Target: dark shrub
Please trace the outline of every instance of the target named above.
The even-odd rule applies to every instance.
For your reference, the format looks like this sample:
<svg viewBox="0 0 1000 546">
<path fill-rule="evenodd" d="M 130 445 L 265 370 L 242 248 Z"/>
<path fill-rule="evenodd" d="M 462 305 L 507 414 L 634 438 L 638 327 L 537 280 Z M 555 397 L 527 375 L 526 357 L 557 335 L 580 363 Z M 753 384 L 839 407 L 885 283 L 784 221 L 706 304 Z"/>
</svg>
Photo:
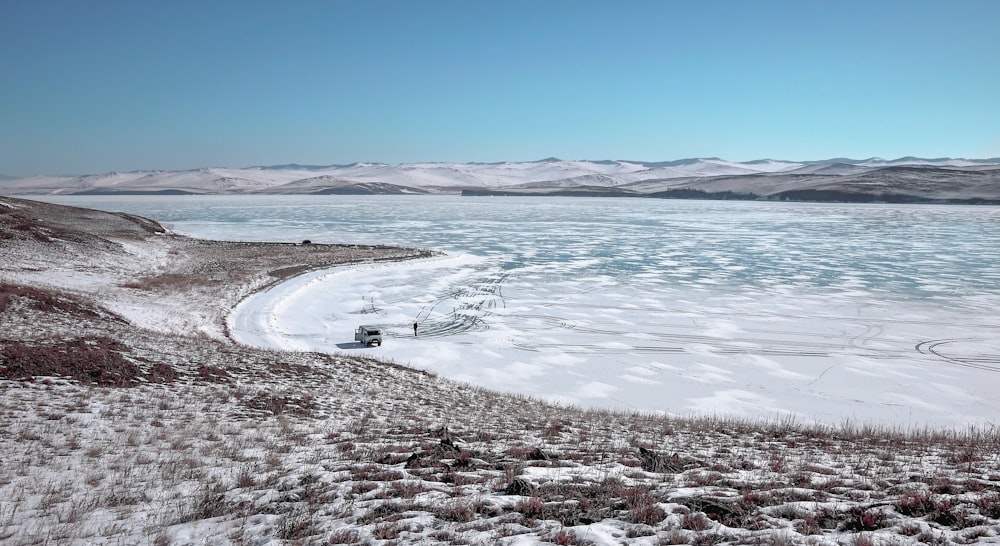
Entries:
<svg viewBox="0 0 1000 546">
<path fill-rule="evenodd" d="M 121 355 L 129 350 L 125 345 L 104 336 L 78 337 L 68 341 L 32 344 L 15 341 L 4 342 L 0 347 L 0 377 L 16 380 L 32 380 L 34 376 L 59 376 L 72 378 L 82 382 L 106 386 L 126 386 L 136 384 L 140 377 L 140 369 Z"/>
</svg>

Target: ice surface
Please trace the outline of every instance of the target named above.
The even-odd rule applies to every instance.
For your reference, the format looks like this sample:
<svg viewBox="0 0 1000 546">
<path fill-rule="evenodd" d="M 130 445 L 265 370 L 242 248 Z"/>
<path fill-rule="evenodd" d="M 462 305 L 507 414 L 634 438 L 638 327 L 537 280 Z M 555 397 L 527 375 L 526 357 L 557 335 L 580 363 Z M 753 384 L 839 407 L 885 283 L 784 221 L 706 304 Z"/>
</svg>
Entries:
<svg viewBox="0 0 1000 546">
<path fill-rule="evenodd" d="M 449 257 L 418 262 L 367 265 L 317 272 L 293 279 L 244 302 L 230 318 L 233 336 L 248 344 L 288 349 L 368 353 L 476 384 L 586 406 L 634 409 L 684 415 L 702 412 L 771 417 L 792 414 L 807 422 L 873 421 L 908 425 L 990 423 L 1000 414 L 1000 316 L 1000 247 L 995 245 L 1000 209 L 991 207 L 856 205 L 553 198 L 272 196 L 264 197 L 173 197 L 58 198 L 58 202 L 137 213 L 163 221 L 179 232 L 208 238 L 394 244 L 446 250 Z M 364 349 L 353 342 L 353 328 L 372 323 L 385 331 L 382 347 Z"/>
</svg>

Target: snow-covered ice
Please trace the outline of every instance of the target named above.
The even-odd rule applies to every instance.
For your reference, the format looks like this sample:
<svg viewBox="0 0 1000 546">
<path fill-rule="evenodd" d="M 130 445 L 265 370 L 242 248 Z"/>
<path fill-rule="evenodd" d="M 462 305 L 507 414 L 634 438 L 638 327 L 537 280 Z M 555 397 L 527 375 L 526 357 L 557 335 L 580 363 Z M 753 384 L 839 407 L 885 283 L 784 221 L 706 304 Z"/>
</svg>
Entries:
<svg viewBox="0 0 1000 546">
<path fill-rule="evenodd" d="M 791 414 L 805 422 L 871 421 L 919 426 L 991 423 L 1000 410 L 995 394 L 1000 378 L 1000 249 L 995 245 L 1000 209 L 988 207 L 744 203 L 610 199 L 409 197 L 271 196 L 263 197 L 50 198 L 56 202 L 132 212 L 163 221 L 179 232 L 205 238 L 394 244 L 445 250 L 447 257 L 416 262 L 372 264 L 311 273 L 276 286 L 243 302 L 229 319 L 234 338 L 247 344 L 286 349 L 368 353 L 471 383 L 584 406 L 637 409 L 678 415 L 704 413 L 773 417 Z M 386 338 L 382 347 L 366 348 L 353 343 L 353 329 L 361 323 L 381 326 Z"/>
</svg>

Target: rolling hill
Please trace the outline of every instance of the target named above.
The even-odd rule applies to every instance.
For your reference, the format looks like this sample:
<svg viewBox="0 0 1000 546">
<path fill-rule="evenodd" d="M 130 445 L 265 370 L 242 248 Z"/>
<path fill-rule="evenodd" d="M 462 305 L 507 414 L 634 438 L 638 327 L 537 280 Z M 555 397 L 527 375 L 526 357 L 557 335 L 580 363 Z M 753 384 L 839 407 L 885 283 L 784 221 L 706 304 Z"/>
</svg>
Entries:
<svg viewBox="0 0 1000 546">
<path fill-rule="evenodd" d="M 893 160 L 874 158 L 863 160 L 842 159 L 796 162 L 767 159 L 735 163 L 717 158 L 697 158 L 658 162 L 616 160 L 570 161 L 552 158 L 529 162 L 473 163 L 408 163 L 404 164 L 362 163 L 322 166 L 293 164 L 239 168 L 209 168 L 181 171 L 138 171 L 69 176 L 0 177 L 0 192 L 11 195 L 70 194 L 406 194 L 521 195 L 565 195 L 854 202 L 947 203 L 1000 204 L 1000 158 L 973 160 L 966 159 L 905 157 Z"/>
</svg>

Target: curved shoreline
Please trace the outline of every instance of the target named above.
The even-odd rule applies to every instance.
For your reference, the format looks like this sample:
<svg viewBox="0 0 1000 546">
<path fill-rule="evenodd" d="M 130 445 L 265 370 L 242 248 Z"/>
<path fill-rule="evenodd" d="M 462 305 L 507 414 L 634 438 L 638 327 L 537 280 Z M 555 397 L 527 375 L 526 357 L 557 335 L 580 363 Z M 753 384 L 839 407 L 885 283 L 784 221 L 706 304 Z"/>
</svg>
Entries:
<svg viewBox="0 0 1000 546">
<path fill-rule="evenodd" d="M 463 255 L 451 256 L 437 251 L 430 254 L 405 258 L 395 258 L 358 262 L 345 262 L 330 266 L 318 266 L 271 282 L 254 290 L 245 296 L 231 308 L 225 319 L 225 329 L 227 338 L 236 343 L 252 347 L 279 350 L 297 350 L 278 343 L 254 343 L 249 338 L 257 336 L 261 339 L 270 337 L 266 331 L 250 327 L 250 323 L 260 324 L 260 317 L 271 316 L 275 308 L 287 297 L 293 297 L 315 282 L 323 282 L 325 278 L 331 275 L 378 266 L 391 266 L 404 263 L 420 263 L 431 264 L 445 260 L 461 260 Z M 270 296 L 267 293 L 285 288 L 284 297 Z M 234 330 L 241 330 L 247 333 L 242 339 L 233 334 Z M 245 309 L 255 300 L 260 301 L 256 309 Z M 247 326 L 240 328 L 234 328 L 236 322 L 241 322 Z M 307 350 L 318 350 L 313 347 Z M 349 335 L 350 331 L 344 330 Z"/>
<path fill-rule="evenodd" d="M 252 282 L 246 284 L 249 290 L 236 301 L 227 306 L 227 310 L 220 319 L 225 337 L 234 343 L 241 343 L 233 337 L 231 329 L 231 318 L 238 308 L 250 299 L 284 284 L 311 274 L 318 274 L 322 275 L 346 266 L 357 266 L 370 264 L 399 262 L 432 258 L 438 256 L 444 256 L 442 252 L 400 247 L 379 246 L 369 247 L 362 245 L 312 244 L 307 246 L 330 249 L 379 249 L 387 251 L 385 255 L 359 259 L 353 258 L 308 264 L 294 265 L 272 270 L 263 267 L 258 273 L 266 276 L 264 282 L 260 284 Z M 400 256 L 399 252 L 412 252 L 412 254 Z M 248 244 L 267 245 L 272 243 L 248 243 Z"/>
</svg>

